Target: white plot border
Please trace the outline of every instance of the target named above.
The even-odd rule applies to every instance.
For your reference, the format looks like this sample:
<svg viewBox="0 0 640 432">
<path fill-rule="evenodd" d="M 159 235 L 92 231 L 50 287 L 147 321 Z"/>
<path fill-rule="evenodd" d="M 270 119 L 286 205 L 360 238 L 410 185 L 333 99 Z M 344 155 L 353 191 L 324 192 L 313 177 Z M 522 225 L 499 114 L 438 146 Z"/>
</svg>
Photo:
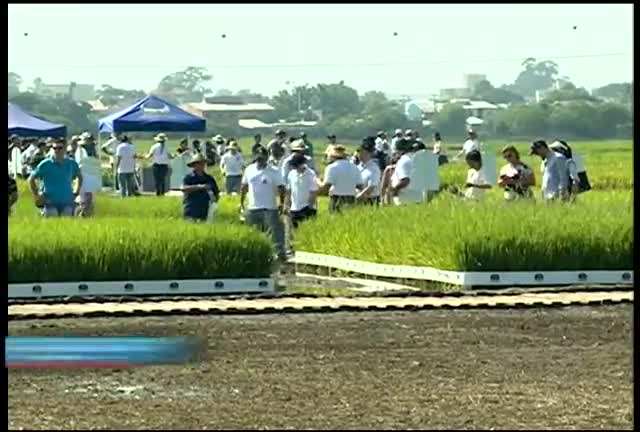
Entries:
<svg viewBox="0 0 640 432">
<path fill-rule="evenodd" d="M 261 278 L 259 279 L 216 279 L 194 280 L 133 281 L 85 282 L 25 283 L 8 285 L 8 299 L 83 296 L 128 296 L 151 295 L 203 295 L 259 293 L 270 293 L 275 292 L 275 284 L 272 278 Z"/>
<path fill-rule="evenodd" d="M 304 252 L 296 252 L 292 263 L 299 265 L 311 265 L 381 277 L 432 281 L 461 286 L 534 286 L 567 285 L 632 285 L 634 278 L 633 271 L 595 271 L 591 270 L 579 271 L 547 271 L 513 272 L 496 271 L 492 272 L 470 272 L 442 270 L 436 268 L 381 264 L 327 255 Z"/>
</svg>

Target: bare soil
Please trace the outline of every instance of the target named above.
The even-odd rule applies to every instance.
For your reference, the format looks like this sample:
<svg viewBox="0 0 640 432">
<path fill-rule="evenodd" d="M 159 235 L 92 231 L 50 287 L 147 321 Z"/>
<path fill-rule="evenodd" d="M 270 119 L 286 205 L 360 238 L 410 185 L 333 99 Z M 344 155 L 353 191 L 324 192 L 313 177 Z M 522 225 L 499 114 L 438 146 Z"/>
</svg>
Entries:
<svg viewBox="0 0 640 432">
<path fill-rule="evenodd" d="M 304 429 L 490 429 L 632 429 L 632 305 L 534 310 L 481 310 L 233 316 L 85 319 L 9 322 L 9 335 L 195 335 L 208 338 L 210 356 L 199 364 L 126 370 L 10 371 L 8 394 L 9 429 Z"/>
</svg>

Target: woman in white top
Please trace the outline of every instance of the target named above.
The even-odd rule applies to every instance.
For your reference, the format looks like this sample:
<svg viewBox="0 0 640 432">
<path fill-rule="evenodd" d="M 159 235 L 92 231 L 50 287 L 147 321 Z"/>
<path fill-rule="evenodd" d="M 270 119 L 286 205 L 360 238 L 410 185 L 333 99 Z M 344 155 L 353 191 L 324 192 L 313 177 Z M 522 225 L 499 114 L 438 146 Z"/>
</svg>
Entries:
<svg viewBox="0 0 640 432">
<path fill-rule="evenodd" d="M 443 144 L 441 136 L 439 132 L 434 132 L 434 140 L 433 153 L 438 155 L 438 165 L 440 166 L 448 163 L 448 158 L 445 145 Z"/>
<path fill-rule="evenodd" d="M 465 185 L 464 197 L 469 200 L 479 200 L 483 197 L 486 190 L 491 188 L 491 186 L 488 182 L 482 170 L 482 158 L 481 153 L 477 150 L 473 150 L 466 154 L 465 159 L 470 169 L 469 169 Z"/>
<path fill-rule="evenodd" d="M 101 189 L 102 181 L 101 164 L 97 153 L 94 139 L 92 135 L 84 133 L 82 138 L 79 142 L 74 155 L 74 159 L 78 164 L 82 174 L 83 179 L 80 190 L 78 216 L 87 217 L 94 215 L 95 203 L 95 196 Z"/>
<path fill-rule="evenodd" d="M 535 185 L 535 176 L 532 170 L 520 160 L 520 154 L 514 146 L 507 146 L 502 151 L 502 156 L 508 163 L 500 169 L 498 185 L 504 189 L 504 198 L 508 201 L 514 200 L 518 198 L 533 198 L 533 194 L 530 188 Z"/>
<path fill-rule="evenodd" d="M 155 144 L 151 148 L 145 159 L 149 159 L 153 158 L 152 166 L 155 186 L 157 196 L 163 196 L 168 192 L 169 180 L 169 165 L 171 158 L 167 145 L 167 137 L 163 132 L 154 137 Z"/>
</svg>

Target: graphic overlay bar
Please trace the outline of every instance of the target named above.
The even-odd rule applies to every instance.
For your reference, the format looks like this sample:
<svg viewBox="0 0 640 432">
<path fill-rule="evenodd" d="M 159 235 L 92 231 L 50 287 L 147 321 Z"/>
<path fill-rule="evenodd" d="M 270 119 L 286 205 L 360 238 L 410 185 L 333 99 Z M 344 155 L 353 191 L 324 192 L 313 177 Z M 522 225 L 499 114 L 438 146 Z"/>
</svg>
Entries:
<svg viewBox="0 0 640 432">
<path fill-rule="evenodd" d="M 7 337 L 5 341 L 5 364 L 7 368 L 118 368 L 189 363 L 197 360 L 205 350 L 206 344 L 197 338 L 108 337 Z"/>
</svg>

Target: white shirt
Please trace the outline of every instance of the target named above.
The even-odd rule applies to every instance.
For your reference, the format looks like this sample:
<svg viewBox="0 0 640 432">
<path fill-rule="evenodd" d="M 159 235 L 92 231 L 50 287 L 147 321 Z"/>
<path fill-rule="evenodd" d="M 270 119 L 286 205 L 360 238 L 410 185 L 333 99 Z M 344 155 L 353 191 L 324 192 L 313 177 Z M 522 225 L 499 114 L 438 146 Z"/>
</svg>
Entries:
<svg viewBox="0 0 640 432">
<path fill-rule="evenodd" d="M 368 197 L 373 198 L 378 197 L 380 193 L 381 173 L 378 163 L 372 159 L 366 163 L 360 164 L 358 168 L 359 168 L 363 184 L 365 188 L 371 186 L 372 188 L 368 196 Z"/>
<path fill-rule="evenodd" d="M 136 150 L 134 145 L 130 143 L 123 142 L 118 145 L 116 149 L 116 156 L 121 158 L 120 164 L 117 170 L 117 173 L 127 174 L 135 172 L 135 158 Z"/>
<path fill-rule="evenodd" d="M 401 180 L 406 178 L 411 179 L 413 168 L 413 162 L 411 158 L 408 154 L 403 154 L 396 164 L 393 174 L 391 177 L 391 183 L 392 187 L 396 187 L 400 182 Z M 422 191 L 414 190 L 415 186 L 410 182 L 408 186 L 399 191 L 397 196 L 394 197 L 394 203 L 397 205 L 420 202 L 422 199 Z"/>
<path fill-rule="evenodd" d="M 487 185 L 489 184 L 482 170 L 476 170 L 472 168 L 468 171 L 466 183 L 476 185 Z M 481 199 L 484 195 L 485 189 L 478 188 L 474 187 L 467 187 L 464 193 L 465 198 L 475 200 Z"/>
<path fill-rule="evenodd" d="M 268 165 L 264 169 L 259 169 L 256 163 L 247 166 L 242 179 L 242 184 L 248 186 L 249 205 L 247 208 L 250 210 L 257 210 L 261 209 L 274 210 L 278 209 L 276 199 L 279 186 L 286 186 L 278 170 Z"/>
<path fill-rule="evenodd" d="M 391 146 L 390 150 L 392 154 L 396 152 L 396 144 L 400 137 L 398 137 L 394 136 L 391 140 Z"/>
<path fill-rule="evenodd" d="M 464 142 L 463 146 L 463 150 L 465 155 L 469 153 L 474 150 L 481 151 L 481 145 L 479 140 L 477 139 L 468 139 Z"/>
<path fill-rule="evenodd" d="M 238 176 L 242 175 L 242 170 L 244 163 L 243 157 L 238 152 L 234 155 L 228 152 L 222 156 L 220 165 L 224 172 L 226 176 Z"/>
<path fill-rule="evenodd" d="M 552 152 L 549 152 L 546 158 L 542 161 L 541 166 L 542 175 L 541 188 L 542 195 L 545 200 L 560 198 L 566 191 L 569 182 L 568 177 L 567 160 L 563 155 Z"/>
<path fill-rule="evenodd" d="M 325 183 L 331 184 L 331 187 L 329 191 L 329 196 L 356 196 L 356 186 L 363 184 L 359 169 L 352 163 L 345 159 L 340 159 L 328 165 L 325 169 L 324 178 Z"/>
<path fill-rule="evenodd" d="M 152 155 L 153 160 L 153 164 L 164 165 L 168 165 L 170 162 L 170 158 L 168 148 L 168 143 L 164 142 L 164 149 L 162 149 L 161 143 L 156 143 L 150 148 L 150 152 Z"/>
<path fill-rule="evenodd" d="M 434 143 L 433 152 L 434 153 L 439 155 L 446 156 L 446 148 L 442 141 L 440 140 L 439 140 Z"/>
<path fill-rule="evenodd" d="M 33 144 L 30 144 L 27 149 L 26 148 L 22 154 L 22 158 L 23 160 L 27 160 L 31 158 L 35 153 L 38 149 L 37 145 Z"/>
<path fill-rule="evenodd" d="M 309 206 L 309 199 L 311 192 L 318 192 L 318 184 L 316 174 L 310 169 L 306 167 L 302 174 L 295 170 L 290 171 L 287 178 L 287 190 L 289 190 L 291 194 L 291 211 L 298 211 Z"/>
<path fill-rule="evenodd" d="M 115 155 L 117 148 L 121 143 L 117 138 L 113 137 L 106 142 L 101 146 L 101 149 L 106 149 L 111 154 L 109 158 L 111 164 L 115 164 L 115 159 L 113 155 Z"/>
<path fill-rule="evenodd" d="M 388 143 L 386 139 L 382 139 L 381 137 L 377 137 L 375 141 L 375 147 L 378 152 L 381 152 L 386 153 L 388 150 Z"/>
</svg>

